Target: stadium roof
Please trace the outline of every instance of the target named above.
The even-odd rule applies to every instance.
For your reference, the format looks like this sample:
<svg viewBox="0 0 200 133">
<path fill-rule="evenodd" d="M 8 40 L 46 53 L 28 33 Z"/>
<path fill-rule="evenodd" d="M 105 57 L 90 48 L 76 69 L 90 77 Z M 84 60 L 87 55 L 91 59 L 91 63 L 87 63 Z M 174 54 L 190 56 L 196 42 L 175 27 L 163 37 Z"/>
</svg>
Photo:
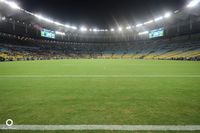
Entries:
<svg viewBox="0 0 200 133">
<path fill-rule="evenodd" d="M 1 4 L 0 3 L 0 8 L 1 16 L 12 17 L 17 19 L 18 20 L 31 23 L 32 24 L 36 24 L 41 23 L 45 25 L 43 26 L 48 26 L 52 27 L 52 25 L 59 30 L 65 28 L 65 30 L 75 31 L 77 30 L 81 32 L 87 32 L 85 31 L 94 32 L 106 32 L 110 31 L 111 32 L 115 32 L 130 31 L 133 29 L 143 29 L 140 34 L 144 33 L 148 33 L 147 32 L 143 27 L 151 26 L 152 25 L 156 25 L 164 23 L 170 23 L 171 21 L 187 19 L 189 15 L 199 16 L 200 14 L 200 8 L 198 7 L 199 8 L 195 7 L 199 5 L 200 1 L 200 0 L 190 0 L 186 6 L 179 10 L 173 11 L 169 11 L 163 14 L 161 14 L 154 18 L 152 18 L 143 22 L 139 23 L 124 25 L 111 26 L 110 29 L 100 29 L 92 27 L 87 27 L 83 25 L 79 26 L 71 25 L 62 23 L 57 21 L 58 20 L 51 19 L 47 16 L 44 16 L 40 14 L 36 14 L 28 11 L 18 6 L 18 4 L 12 1 L 4 0 L 0 0 Z M 177 19 L 170 19 L 171 17 Z"/>
</svg>

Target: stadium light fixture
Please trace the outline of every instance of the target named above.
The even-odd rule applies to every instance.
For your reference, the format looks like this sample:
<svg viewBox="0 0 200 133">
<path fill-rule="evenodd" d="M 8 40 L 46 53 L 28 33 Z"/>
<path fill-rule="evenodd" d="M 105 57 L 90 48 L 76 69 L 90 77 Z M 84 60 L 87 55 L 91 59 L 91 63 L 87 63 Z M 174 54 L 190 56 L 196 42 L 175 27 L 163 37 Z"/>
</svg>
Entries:
<svg viewBox="0 0 200 133">
<path fill-rule="evenodd" d="M 145 31 L 144 32 L 140 32 L 137 34 L 141 35 L 144 35 L 149 33 L 149 31 Z"/>
<path fill-rule="evenodd" d="M 118 31 L 122 32 L 121 31 L 123 30 L 122 27 L 118 27 Z"/>
<path fill-rule="evenodd" d="M 77 27 L 75 26 L 71 26 L 67 24 L 66 23 L 65 27 L 70 29 L 77 30 Z"/>
<path fill-rule="evenodd" d="M 189 3 L 187 6 L 187 8 L 192 8 L 196 6 L 200 3 L 200 0 L 193 0 L 190 2 Z"/>
<path fill-rule="evenodd" d="M 0 0 L 0 2 L 6 3 L 5 2 L 6 0 Z"/>
<path fill-rule="evenodd" d="M 113 28 L 111 28 L 110 31 L 113 32 L 116 30 Z"/>
<path fill-rule="evenodd" d="M 173 13 L 168 12 L 166 14 L 165 12 L 164 18 L 170 18 L 172 14 Z"/>
<path fill-rule="evenodd" d="M 58 35 L 64 36 L 67 35 L 63 32 L 56 31 L 55 33 Z"/>
<path fill-rule="evenodd" d="M 65 27 L 67 28 L 71 28 L 71 26 L 66 24 Z"/>
<path fill-rule="evenodd" d="M 81 32 L 85 32 L 89 30 L 85 27 L 83 25 L 80 29 Z M 91 31 L 93 30 L 91 29 L 90 29 Z"/>
<path fill-rule="evenodd" d="M 163 18 L 162 16 L 158 17 L 153 20 L 156 22 L 164 19 Z"/>
<path fill-rule="evenodd" d="M 137 24 L 136 27 L 138 28 L 144 25 L 142 24 Z"/>
<path fill-rule="evenodd" d="M 54 21 L 50 19 L 46 18 L 43 18 L 43 20 L 49 23 L 54 23 Z"/>
<path fill-rule="evenodd" d="M 33 16 L 35 16 L 35 14 L 26 10 L 22 9 L 24 12 Z"/>
<path fill-rule="evenodd" d="M 17 3 L 9 1 L 4 0 L 0 0 L 11 7 L 12 9 L 19 10 L 21 9 L 18 5 Z"/>
<path fill-rule="evenodd" d="M 54 23 L 54 21 L 48 18 L 43 17 L 42 15 L 34 14 L 34 16 L 41 20 L 45 20 L 43 21 L 50 23 Z"/>
<path fill-rule="evenodd" d="M 62 26 L 66 26 L 61 23 L 59 22 L 54 22 L 55 25 Z"/>
<path fill-rule="evenodd" d="M 146 25 L 154 22 L 152 21 L 154 20 L 150 20 L 144 23 L 144 25 Z"/>
<path fill-rule="evenodd" d="M 71 29 L 76 30 L 77 30 L 77 27 L 75 26 L 71 26 Z"/>
<path fill-rule="evenodd" d="M 129 30 L 131 29 L 131 26 L 127 26 L 126 29 Z"/>
<path fill-rule="evenodd" d="M 94 32 L 96 32 L 101 31 L 99 30 L 95 28 L 91 30 Z"/>
<path fill-rule="evenodd" d="M 5 21 L 6 19 L 5 15 L 4 17 L 1 18 L 2 21 Z"/>
<path fill-rule="evenodd" d="M 109 30 L 105 29 L 94 29 L 91 31 L 96 32 L 105 32 Z"/>
</svg>

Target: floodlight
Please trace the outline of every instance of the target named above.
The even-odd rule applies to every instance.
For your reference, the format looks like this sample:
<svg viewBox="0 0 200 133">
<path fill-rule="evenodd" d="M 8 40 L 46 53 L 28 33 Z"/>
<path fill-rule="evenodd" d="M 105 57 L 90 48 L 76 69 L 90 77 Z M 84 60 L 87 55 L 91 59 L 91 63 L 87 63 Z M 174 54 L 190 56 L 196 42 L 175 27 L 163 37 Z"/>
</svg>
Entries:
<svg viewBox="0 0 200 133">
<path fill-rule="evenodd" d="M 4 2 L 4 4 L 6 0 L 0 0 L 0 2 Z"/>
<path fill-rule="evenodd" d="M 142 24 L 137 24 L 136 27 L 140 27 L 144 25 Z"/>
<path fill-rule="evenodd" d="M 197 6 L 200 2 L 200 0 L 192 0 L 187 6 L 187 8 L 191 8 Z"/>
<path fill-rule="evenodd" d="M 88 30 L 86 27 L 82 26 L 80 29 L 80 31 L 84 32 Z M 91 28 L 90 30 L 92 30 Z"/>
<path fill-rule="evenodd" d="M 54 23 L 54 21 L 48 18 L 46 18 L 41 15 L 39 15 L 35 14 L 33 15 L 39 19 L 43 20 L 50 23 Z"/>
<path fill-rule="evenodd" d="M 111 28 L 110 31 L 113 32 L 116 30 L 113 28 Z"/>
<path fill-rule="evenodd" d="M 162 16 L 158 17 L 153 20 L 156 22 L 164 19 L 163 18 Z"/>
<path fill-rule="evenodd" d="M 59 26 L 65 26 L 59 22 L 55 22 L 53 23 Z"/>
<path fill-rule="evenodd" d="M 19 9 L 21 9 L 18 5 L 17 3 L 4 0 L 2 2 L 6 3 L 8 5 L 13 9 L 21 10 Z"/>
<path fill-rule="evenodd" d="M 43 18 L 43 20 L 49 23 L 54 23 L 54 21 L 50 19 L 46 18 Z"/>
<path fill-rule="evenodd" d="M 154 20 L 150 20 L 144 23 L 144 25 L 146 25 L 154 22 L 152 21 Z"/>
<path fill-rule="evenodd" d="M 65 27 L 67 28 L 71 28 L 71 26 L 66 24 Z"/>
<path fill-rule="evenodd" d="M 39 19 L 43 19 L 43 16 L 36 14 L 33 15 Z"/>
<path fill-rule="evenodd" d="M 71 26 L 71 29 L 76 30 L 77 30 L 77 27 L 75 26 Z"/>
<path fill-rule="evenodd" d="M 131 29 L 131 26 L 127 26 L 126 29 L 129 30 Z"/>
<path fill-rule="evenodd" d="M 58 35 L 60 35 L 64 36 L 67 35 L 63 32 L 56 31 L 55 33 Z"/>
<path fill-rule="evenodd" d="M 6 17 L 5 16 L 1 18 L 2 21 L 6 20 Z"/>
<path fill-rule="evenodd" d="M 118 31 L 122 32 L 120 31 L 122 31 L 122 27 L 118 27 Z"/>
<path fill-rule="evenodd" d="M 98 32 L 100 30 L 96 29 L 93 29 L 93 32 Z"/>
<path fill-rule="evenodd" d="M 139 35 L 144 35 L 149 33 L 149 31 L 145 31 L 143 32 L 139 32 Z"/>
<path fill-rule="evenodd" d="M 24 12 L 33 16 L 35 16 L 35 14 L 25 10 L 23 10 Z"/>
<path fill-rule="evenodd" d="M 166 12 L 168 13 L 165 13 L 164 18 L 170 18 L 172 14 L 170 12 Z"/>
</svg>

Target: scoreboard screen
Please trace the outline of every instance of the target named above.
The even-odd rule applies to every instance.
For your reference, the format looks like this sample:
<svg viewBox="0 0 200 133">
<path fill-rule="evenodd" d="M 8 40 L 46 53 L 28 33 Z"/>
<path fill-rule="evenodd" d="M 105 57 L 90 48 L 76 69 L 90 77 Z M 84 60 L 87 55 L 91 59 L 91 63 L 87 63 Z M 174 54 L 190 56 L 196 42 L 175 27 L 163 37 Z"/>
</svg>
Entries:
<svg viewBox="0 0 200 133">
<path fill-rule="evenodd" d="M 55 32 L 50 30 L 44 29 L 42 29 L 41 32 L 41 36 L 44 37 L 48 38 L 55 39 Z"/>
<path fill-rule="evenodd" d="M 149 36 L 149 38 L 155 38 L 164 36 L 164 28 L 161 28 L 157 29 L 150 31 Z"/>
</svg>

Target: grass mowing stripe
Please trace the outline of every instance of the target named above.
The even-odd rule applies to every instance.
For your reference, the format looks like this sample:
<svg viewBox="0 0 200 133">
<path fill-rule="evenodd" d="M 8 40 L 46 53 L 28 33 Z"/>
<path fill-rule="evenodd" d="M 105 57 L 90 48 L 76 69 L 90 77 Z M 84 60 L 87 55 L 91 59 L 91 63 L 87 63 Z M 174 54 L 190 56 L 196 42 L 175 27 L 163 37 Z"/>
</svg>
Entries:
<svg viewBox="0 0 200 133">
<path fill-rule="evenodd" d="M 0 129 L 3 130 L 27 130 L 32 131 L 30 130 L 37 131 L 45 131 L 53 130 L 51 131 L 60 130 L 80 130 L 78 131 L 87 130 L 96 130 L 115 131 L 200 131 L 200 125 L 15 125 L 11 127 L 7 127 L 6 125 L 0 125 Z"/>
<path fill-rule="evenodd" d="M 200 78 L 200 75 L 0 75 L 0 78 Z"/>
</svg>

